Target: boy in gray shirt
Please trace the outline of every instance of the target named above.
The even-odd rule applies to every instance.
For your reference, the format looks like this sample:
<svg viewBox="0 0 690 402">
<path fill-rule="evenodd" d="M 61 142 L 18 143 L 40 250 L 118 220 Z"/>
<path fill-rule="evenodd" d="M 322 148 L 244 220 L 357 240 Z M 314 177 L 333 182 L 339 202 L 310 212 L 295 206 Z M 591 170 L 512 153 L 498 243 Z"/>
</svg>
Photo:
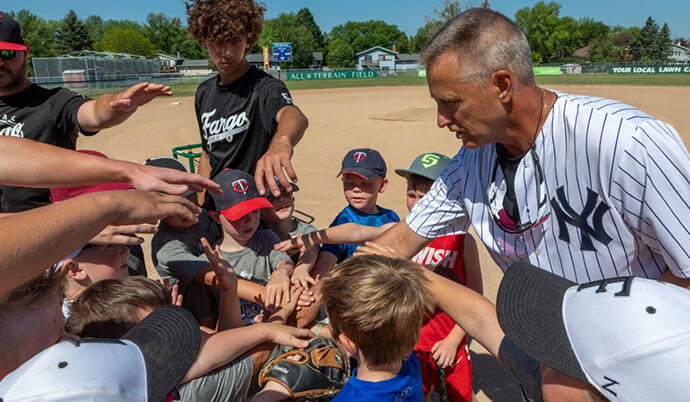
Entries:
<svg viewBox="0 0 690 402">
<path fill-rule="evenodd" d="M 277 236 L 268 229 L 258 230 L 260 209 L 273 207 L 267 199 L 259 195 L 252 176 L 242 171 L 227 169 L 218 174 L 214 179 L 222 188 L 224 194 L 211 196 L 212 204 L 207 211 L 199 216 L 199 223 L 193 227 L 185 228 L 173 222 L 162 222 L 152 244 L 153 259 L 159 273 L 163 279 L 171 278 L 181 282 L 181 291 L 184 296 L 184 304 L 205 326 L 211 326 L 216 317 L 217 295 L 212 286 L 215 275 L 202 249 L 200 239 L 205 236 L 213 246 L 218 245 L 222 254 L 228 261 L 239 277 L 238 292 L 240 298 L 257 304 L 243 303 L 243 318 L 250 319 L 262 309 L 262 305 L 267 307 L 280 305 L 284 298 L 289 299 L 290 280 L 294 270 L 294 264 L 286 253 L 274 250 L 273 245 L 278 242 Z M 310 293 L 302 292 L 300 306 L 308 305 L 313 301 Z"/>
</svg>

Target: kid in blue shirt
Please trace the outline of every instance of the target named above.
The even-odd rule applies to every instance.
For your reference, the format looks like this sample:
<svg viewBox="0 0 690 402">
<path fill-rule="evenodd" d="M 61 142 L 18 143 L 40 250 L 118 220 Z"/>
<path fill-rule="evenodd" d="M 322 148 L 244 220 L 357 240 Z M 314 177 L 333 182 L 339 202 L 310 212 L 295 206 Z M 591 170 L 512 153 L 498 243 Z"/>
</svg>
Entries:
<svg viewBox="0 0 690 402">
<path fill-rule="evenodd" d="M 334 226 L 349 222 L 370 226 L 381 226 L 387 223 L 398 222 L 399 218 L 395 212 L 377 205 L 377 199 L 379 194 L 384 192 L 388 184 L 386 177 L 386 164 L 380 153 L 372 149 L 363 148 L 350 150 L 343 159 L 338 176 L 342 176 L 344 196 L 349 204 L 336 217 L 330 226 Z M 323 245 L 315 269 L 323 278 L 331 267 L 351 256 L 360 244 L 344 244 L 340 245 Z"/>
</svg>

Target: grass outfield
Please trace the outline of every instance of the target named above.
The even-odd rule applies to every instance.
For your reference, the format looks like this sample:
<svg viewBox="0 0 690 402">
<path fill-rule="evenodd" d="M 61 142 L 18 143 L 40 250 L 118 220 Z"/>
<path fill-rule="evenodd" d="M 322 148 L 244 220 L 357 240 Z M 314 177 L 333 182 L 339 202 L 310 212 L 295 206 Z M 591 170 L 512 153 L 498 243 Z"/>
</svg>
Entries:
<svg viewBox="0 0 690 402">
<path fill-rule="evenodd" d="M 537 83 L 541 85 L 640 85 L 663 86 L 690 86 L 690 74 L 629 75 L 612 75 L 605 73 L 601 74 L 587 74 L 552 76 L 537 76 Z M 411 75 L 401 75 L 397 76 L 362 79 L 322 80 L 288 81 L 284 82 L 290 90 L 311 89 L 348 88 L 355 87 L 396 86 L 403 86 L 426 85 L 426 79 Z M 193 96 L 199 84 L 196 80 L 172 85 L 173 94 L 180 97 Z M 109 93 L 124 89 L 125 88 L 108 88 L 110 89 L 87 90 L 79 91 L 90 97 L 95 97 L 105 93 Z"/>
</svg>

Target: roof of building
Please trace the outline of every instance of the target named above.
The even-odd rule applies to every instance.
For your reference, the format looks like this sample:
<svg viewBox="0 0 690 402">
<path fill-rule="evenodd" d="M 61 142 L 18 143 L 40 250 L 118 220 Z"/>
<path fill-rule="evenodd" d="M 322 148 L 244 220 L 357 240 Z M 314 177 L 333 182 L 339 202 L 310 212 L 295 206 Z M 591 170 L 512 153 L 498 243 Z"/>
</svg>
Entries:
<svg viewBox="0 0 690 402">
<path fill-rule="evenodd" d="M 688 51 L 688 47 L 683 46 L 678 43 L 673 43 L 673 46 L 685 51 L 686 52 Z"/>
<path fill-rule="evenodd" d="M 208 68 L 209 64 L 209 60 L 207 59 L 183 59 L 181 63 L 178 64 L 178 66 L 183 67 L 199 67 Z"/>
<path fill-rule="evenodd" d="M 356 53 L 356 57 L 362 54 L 370 53 L 376 51 L 381 51 L 385 53 L 393 54 L 394 55 L 398 55 L 398 53 L 386 48 L 380 46 L 377 46 L 370 48 L 360 52 Z"/>
<path fill-rule="evenodd" d="M 401 54 L 398 54 L 397 57 L 399 61 L 410 61 L 415 62 L 419 61 L 419 53 L 414 53 L 410 54 L 405 53 Z"/>
</svg>

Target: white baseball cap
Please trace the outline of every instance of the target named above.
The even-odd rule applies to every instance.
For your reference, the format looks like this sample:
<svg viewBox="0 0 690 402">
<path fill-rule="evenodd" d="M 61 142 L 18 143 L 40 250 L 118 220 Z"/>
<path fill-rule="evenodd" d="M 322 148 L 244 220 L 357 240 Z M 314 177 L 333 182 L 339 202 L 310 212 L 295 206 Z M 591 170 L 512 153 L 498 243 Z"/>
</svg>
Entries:
<svg viewBox="0 0 690 402">
<path fill-rule="evenodd" d="M 0 383 L 0 402 L 37 400 L 48 401 L 163 401 L 175 388 L 196 358 L 200 343 L 200 334 L 198 324 L 190 312 L 178 306 L 166 305 L 155 310 L 120 339 L 116 340 L 88 338 L 60 342 L 43 351 L 6 376 Z"/>
<path fill-rule="evenodd" d="M 509 339 L 533 358 L 562 373 L 592 385 L 608 399 L 622 401 L 687 400 L 690 381 L 690 290 L 659 281 L 633 277 L 614 278 L 578 285 L 527 263 L 515 263 L 506 272 L 497 295 L 497 311 L 500 324 Z"/>
</svg>

